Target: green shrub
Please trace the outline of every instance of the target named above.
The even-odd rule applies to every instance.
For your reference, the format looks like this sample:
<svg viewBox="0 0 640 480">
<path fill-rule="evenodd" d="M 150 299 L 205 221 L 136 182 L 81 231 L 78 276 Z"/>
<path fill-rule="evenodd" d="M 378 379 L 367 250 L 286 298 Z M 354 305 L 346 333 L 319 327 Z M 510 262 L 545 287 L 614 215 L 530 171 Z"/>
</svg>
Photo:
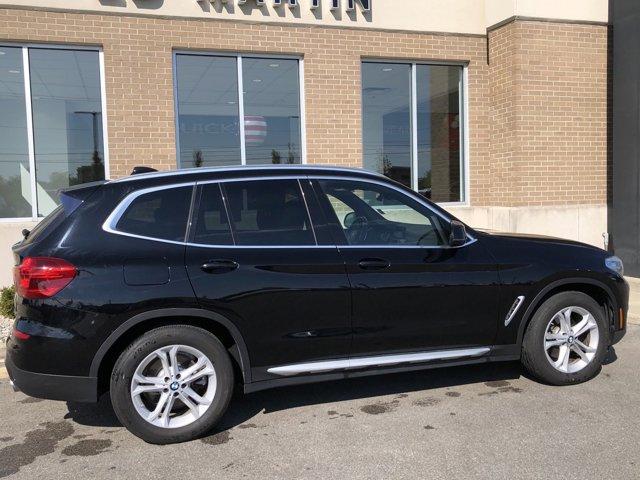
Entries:
<svg viewBox="0 0 640 480">
<path fill-rule="evenodd" d="M 14 302 L 15 289 L 14 285 L 9 287 L 5 287 L 0 290 L 0 316 L 1 316 L 13 319 L 15 317 Z"/>
</svg>

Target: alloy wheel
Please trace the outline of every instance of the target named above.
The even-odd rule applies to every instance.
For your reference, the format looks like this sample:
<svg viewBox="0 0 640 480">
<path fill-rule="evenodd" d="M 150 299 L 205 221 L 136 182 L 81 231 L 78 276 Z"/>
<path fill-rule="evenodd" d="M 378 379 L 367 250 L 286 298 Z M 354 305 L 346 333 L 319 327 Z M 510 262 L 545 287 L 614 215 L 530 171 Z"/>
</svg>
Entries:
<svg viewBox="0 0 640 480">
<path fill-rule="evenodd" d="M 157 349 L 142 360 L 136 369 L 131 382 L 131 399 L 138 414 L 149 423 L 162 428 L 177 428 L 186 426 L 198 420 L 209 408 L 213 402 L 217 387 L 216 372 L 212 361 L 196 348 L 184 345 L 169 345 Z"/>
<path fill-rule="evenodd" d="M 545 331 L 544 348 L 547 359 L 556 370 L 565 373 L 575 373 L 585 368 L 595 357 L 599 343 L 599 331 L 597 323 L 593 315 L 584 308 L 576 306 L 569 306 L 556 313 L 549 322 Z"/>
</svg>

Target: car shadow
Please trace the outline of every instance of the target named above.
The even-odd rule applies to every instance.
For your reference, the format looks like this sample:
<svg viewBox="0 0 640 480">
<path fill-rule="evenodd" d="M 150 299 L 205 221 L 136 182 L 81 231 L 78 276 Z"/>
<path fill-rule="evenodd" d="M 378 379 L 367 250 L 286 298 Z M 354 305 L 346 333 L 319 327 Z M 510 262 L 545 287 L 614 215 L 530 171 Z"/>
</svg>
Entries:
<svg viewBox="0 0 640 480">
<path fill-rule="evenodd" d="M 237 427 L 260 413 L 264 414 L 311 405 L 316 405 L 422 391 L 427 392 L 434 389 L 486 382 L 492 382 L 516 379 L 523 375 L 521 365 L 515 362 L 454 367 L 348 379 L 312 384 L 283 387 L 243 395 L 240 387 L 237 388 L 227 412 L 213 433 L 217 433 Z M 67 402 L 68 414 L 64 417 L 82 425 L 102 427 L 115 427 L 121 425 L 114 413 L 108 395 L 103 395 L 97 404 L 88 404 Z"/>
</svg>

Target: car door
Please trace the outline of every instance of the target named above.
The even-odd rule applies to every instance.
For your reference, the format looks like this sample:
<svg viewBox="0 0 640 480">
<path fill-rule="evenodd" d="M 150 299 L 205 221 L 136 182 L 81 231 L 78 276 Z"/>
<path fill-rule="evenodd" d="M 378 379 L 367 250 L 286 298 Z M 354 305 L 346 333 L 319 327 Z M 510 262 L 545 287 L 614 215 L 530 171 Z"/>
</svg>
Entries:
<svg viewBox="0 0 640 480">
<path fill-rule="evenodd" d="M 464 246 L 453 248 L 448 245 L 450 219 L 424 202 L 387 182 L 358 179 L 319 178 L 314 181 L 314 188 L 328 221 L 332 226 L 342 255 L 345 261 L 352 290 L 354 336 L 351 353 L 354 357 L 384 354 L 491 345 L 495 338 L 497 329 L 498 273 L 494 260 L 482 245 L 472 239 Z"/>
<path fill-rule="evenodd" d="M 344 265 L 336 246 L 313 227 L 301 182 L 296 177 L 231 180 L 199 184 L 186 256 L 187 270 L 197 296 L 202 306 L 225 316 L 235 324 L 242 335 L 248 349 L 253 382 L 274 377 L 266 371 L 272 367 L 295 363 L 347 357 L 351 337 L 350 312 L 350 291 Z"/>
</svg>

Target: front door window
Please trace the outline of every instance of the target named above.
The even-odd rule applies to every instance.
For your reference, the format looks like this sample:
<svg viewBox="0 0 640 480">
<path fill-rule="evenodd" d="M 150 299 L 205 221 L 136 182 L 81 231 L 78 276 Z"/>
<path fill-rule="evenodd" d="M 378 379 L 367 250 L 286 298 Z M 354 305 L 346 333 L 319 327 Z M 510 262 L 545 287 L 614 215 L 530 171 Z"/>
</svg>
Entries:
<svg viewBox="0 0 640 480">
<path fill-rule="evenodd" d="M 384 186 L 363 181 L 347 180 L 320 180 L 319 183 L 329 205 L 334 222 L 344 234 L 348 245 L 443 246 L 447 244 L 447 235 L 441 218 L 417 202 L 398 191 Z"/>
</svg>

